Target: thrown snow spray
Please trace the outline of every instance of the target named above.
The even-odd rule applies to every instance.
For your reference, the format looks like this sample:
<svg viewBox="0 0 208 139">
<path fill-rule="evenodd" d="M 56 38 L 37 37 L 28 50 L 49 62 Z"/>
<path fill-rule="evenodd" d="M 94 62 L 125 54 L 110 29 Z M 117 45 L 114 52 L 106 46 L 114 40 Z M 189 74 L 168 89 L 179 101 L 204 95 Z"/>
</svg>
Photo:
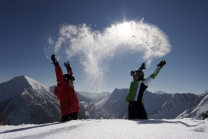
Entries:
<svg viewBox="0 0 208 139">
<path fill-rule="evenodd" d="M 132 21 L 121 23 L 113 24 L 109 27 L 105 28 L 102 32 L 98 30 L 94 31 L 89 27 L 85 24 L 77 26 L 73 25 L 63 25 L 60 30 L 57 40 L 55 40 L 50 37 L 48 39 L 49 46 L 46 47 L 53 48 L 56 55 L 59 60 L 65 58 L 63 57 L 71 58 L 74 56 L 79 56 L 78 62 L 83 65 L 84 71 L 86 74 L 86 78 L 88 82 L 90 81 L 94 87 L 101 84 L 102 80 L 107 69 L 102 68 L 113 58 L 118 54 L 124 54 L 139 53 L 138 58 L 141 58 L 149 64 L 154 58 L 158 58 L 164 56 L 170 52 L 170 45 L 167 37 L 160 29 L 153 25 L 146 23 L 142 20 L 136 21 Z M 49 49 L 45 48 L 46 57 L 51 57 L 47 54 Z"/>
</svg>

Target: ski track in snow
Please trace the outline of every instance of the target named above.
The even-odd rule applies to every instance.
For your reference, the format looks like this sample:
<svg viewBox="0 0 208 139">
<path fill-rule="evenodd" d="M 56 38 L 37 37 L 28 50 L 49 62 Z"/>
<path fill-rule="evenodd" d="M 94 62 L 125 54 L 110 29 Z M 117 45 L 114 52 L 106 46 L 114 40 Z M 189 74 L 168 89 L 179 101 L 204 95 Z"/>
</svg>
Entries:
<svg viewBox="0 0 208 139">
<path fill-rule="evenodd" d="M 0 138 L 3 139 L 42 139 L 42 138 L 46 139 L 69 138 L 84 139 L 88 138 L 93 139 L 109 139 L 114 138 L 121 139 L 152 138 L 159 139 L 163 138 L 167 139 L 190 138 L 207 138 L 208 134 L 208 120 L 201 121 L 203 120 L 181 119 L 176 119 L 168 120 L 164 119 L 160 120 L 152 120 L 154 119 L 146 120 L 140 120 L 142 121 L 134 120 L 129 120 L 113 119 L 105 120 L 101 119 L 99 120 L 95 120 L 89 119 L 91 120 L 84 120 L 72 121 L 64 123 L 57 123 L 59 122 L 54 123 L 37 125 L 30 125 L 8 126 L 1 126 L 0 131 Z"/>
</svg>

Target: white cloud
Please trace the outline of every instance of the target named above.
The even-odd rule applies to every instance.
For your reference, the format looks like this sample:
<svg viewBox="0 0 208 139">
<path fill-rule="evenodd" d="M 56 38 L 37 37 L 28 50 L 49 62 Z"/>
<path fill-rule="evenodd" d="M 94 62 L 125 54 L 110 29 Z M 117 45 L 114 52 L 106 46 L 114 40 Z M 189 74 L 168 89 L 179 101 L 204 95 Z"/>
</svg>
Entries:
<svg viewBox="0 0 208 139">
<path fill-rule="evenodd" d="M 59 59 L 63 58 L 63 56 L 67 56 L 69 58 L 79 55 L 80 57 L 80 64 L 82 64 L 85 72 L 88 78 L 94 83 L 98 84 L 102 82 L 102 79 L 105 73 L 104 65 L 108 63 L 112 58 L 118 54 L 131 53 L 139 53 L 142 59 L 146 61 L 149 65 L 154 58 L 158 58 L 164 56 L 170 52 L 171 47 L 167 37 L 160 29 L 153 25 L 144 22 L 143 20 L 136 21 L 131 21 L 123 23 L 113 24 L 109 27 L 104 29 L 102 32 L 97 30 L 93 31 L 90 27 L 85 24 L 79 26 L 71 25 L 65 25 L 61 27 L 58 37 L 56 41 L 49 37 L 49 44 L 54 47 L 54 50 Z"/>
</svg>

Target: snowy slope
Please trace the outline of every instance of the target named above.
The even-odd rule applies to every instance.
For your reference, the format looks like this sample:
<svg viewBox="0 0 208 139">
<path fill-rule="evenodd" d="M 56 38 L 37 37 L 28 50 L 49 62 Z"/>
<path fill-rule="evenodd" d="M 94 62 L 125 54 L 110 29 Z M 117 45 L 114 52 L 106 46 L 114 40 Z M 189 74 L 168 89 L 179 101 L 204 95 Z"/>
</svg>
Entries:
<svg viewBox="0 0 208 139">
<path fill-rule="evenodd" d="M 152 93 L 148 91 L 146 91 L 144 95 L 144 106 L 146 110 L 148 117 L 150 117 L 160 109 L 163 104 L 169 100 L 172 96 L 172 94 L 164 93 L 162 94 Z"/>
<path fill-rule="evenodd" d="M 140 138 L 144 139 L 148 138 L 155 139 L 186 139 L 184 138 L 193 139 L 203 139 L 207 138 L 208 134 L 208 120 L 200 121 L 188 119 L 160 120 L 143 120 L 139 121 L 129 120 L 119 120 L 84 120 L 72 121 L 64 123 L 57 123 L 59 122 L 54 123 L 37 125 L 30 125 L 8 126 L 0 126 L 0 138 L 3 139 L 63 139 L 136 139 Z"/>
<path fill-rule="evenodd" d="M 106 96 L 102 97 L 98 99 L 92 101 L 92 102 L 87 109 L 87 110 L 89 114 L 89 118 L 94 119 L 106 118 L 105 116 L 104 118 L 104 114 L 106 110 L 104 109 L 103 108 L 103 107 L 106 103 L 107 99 L 108 101 L 109 96 Z"/>
<path fill-rule="evenodd" d="M 124 118 L 126 114 L 126 109 L 127 111 L 128 104 L 125 100 L 126 94 L 128 93 L 128 89 L 115 89 L 110 96 L 106 102 L 102 107 L 103 118 Z"/>
<path fill-rule="evenodd" d="M 177 116 L 189 108 L 190 108 L 190 107 L 193 103 L 197 96 L 198 95 L 187 93 L 186 95 L 185 93 L 181 94 L 175 93 L 177 94 L 173 94 L 171 98 L 160 107 L 160 109 L 155 112 L 151 117 L 150 115 L 150 118 L 159 119 L 164 119 L 162 118 L 171 119 L 176 118 Z"/>
<path fill-rule="evenodd" d="M 189 109 L 185 111 L 181 114 L 178 116 L 176 117 L 179 118 L 189 118 L 202 119 L 202 114 L 207 112 L 208 110 L 208 91 L 205 92 L 205 93 L 198 95 L 196 100 L 195 100 L 193 104 Z"/>
<path fill-rule="evenodd" d="M 50 93 L 48 89 L 36 81 L 26 76 L 18 76 L 7 82 L 0 84 L 1 105 L 1 109 L 5 113 L 6 117 L 6 122 L 9 124 L 15 125 L 25 123 L 29 124 L 34 123 L 38 124 L 43 123 L 59 121 L 60 119 L 60 113 L 58 101 L 55 96 L 51 93 Z"/>
<path fill-rule="evenodd" d="M 111 93 L 110 97 L 105 97 L 102 99 L 96 101 L 93 105 L 89 111 L 90 111 L 90 118 L 96 118 L 94 119 L 105 118 L 127 118 L 128 102 L 125 101 L 125 98 L 128 92 L 128 89 L 116 89 Z M 144 95 L 144 103 L 148 116 L 150 116 L 154 114 L 161 106 L 171 98 L 172 94 L 157 94 L 146 91 Z"/>
<path fill-rule="evenodd" d="M 124 118 L 125 114 L 126 116 L 127 108 L 128 104 L 127 103 L 125 100 L 126 95 L 128 91 L 128 89 L 115 89 L 111 94 L 110 96 L 106 96 L 98 100 L 93 104 L 89 110 L 90 116 L 90 118 L 100 119 L 101 118 Z"/>
<path fill-rule="evenodd" d="M 6 122 L 9 124 L 16 125 L 24 123 L 29 124 L 34 123 L 38 124 L 43 123 L 47 123 L 51 122 L 60 121 L 60 108 L 59 103 L 56 96 L 48 90 L 50 89 L 46 87 L 45 87 L 33 79 L 29 77 L 25 76 L 19 76 L 14 78 L 9 81 L 0 84 L 0 97 L 1 103 L 0 110 L 2 110 L 6 116 Z M 78 118 L 82 119 L 83 117 L 84 119 L 89 118 L 86 110 L 91 100 L 87 98 L 82 96 L 78 93 L 77 94 L 78 98 L 80 102 L 81 110 L 79 113 Z"/>
</svg>

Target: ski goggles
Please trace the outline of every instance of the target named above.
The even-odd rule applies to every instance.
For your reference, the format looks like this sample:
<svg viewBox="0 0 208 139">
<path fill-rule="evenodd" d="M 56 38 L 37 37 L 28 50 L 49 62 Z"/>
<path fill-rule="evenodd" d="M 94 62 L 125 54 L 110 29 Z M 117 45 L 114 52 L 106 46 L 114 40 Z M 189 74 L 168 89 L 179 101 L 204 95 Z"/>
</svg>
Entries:
<svg viewBox="0 0 208 139">
<path fill-rule="evenodd" d="M 130 73 L 131 76 L 135 76 L 136 75 L 141 76 L 145 74 L 142 72 L 140 72 L 136 70 L 132 71 Z"/>
</svg>

